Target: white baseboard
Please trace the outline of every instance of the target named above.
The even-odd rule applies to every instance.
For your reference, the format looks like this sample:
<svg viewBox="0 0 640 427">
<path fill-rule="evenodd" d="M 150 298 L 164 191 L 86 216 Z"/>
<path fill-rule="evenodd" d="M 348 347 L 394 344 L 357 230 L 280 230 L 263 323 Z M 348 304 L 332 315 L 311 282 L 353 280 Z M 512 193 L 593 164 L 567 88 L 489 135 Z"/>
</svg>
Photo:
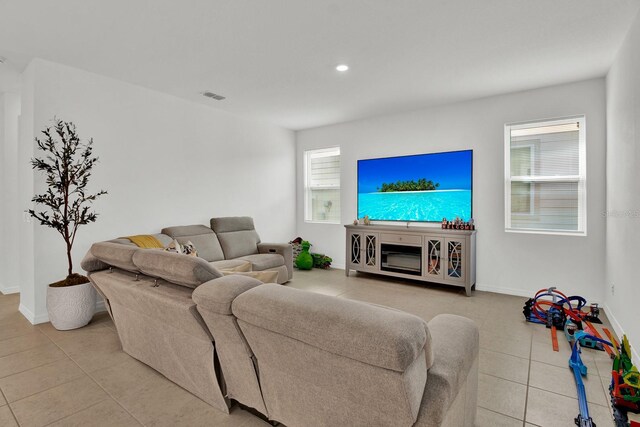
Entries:
<svg viewBox="0 0 640 427">
<path fill-rule="evenodd" d="M 19 312 L 30 322 L 35 325 L 36 324 L 46 323 L 49 322 L 48 313 L 44 313 L 37 316 L 23 304 L 19 304 Z M 107 309 L 104 300 L 100 297 L 96 302 L 96 306 L 95 313 L 106 311 Z"/>
<path fill-rule="evenodd" d="M 603 306 L 605 313 L 611 324 L 618 339 L 621 339 L 624 334 L 624 330 L 619 322 L 613 313 L 610 309 L 606 303 Z M 632 354 L 633 361 L 636 366 L 640 365 L 640 356 L 635 347 L 631 346 Z"/>
<path fill-rule="evenodd" d="M 36 324 L 34 323 L 35 317 L 35 315 L 21 303 L 20 305 L 19 303 L 19 311 L 27 320 L 33 324 Z"/>
<path fill-rule="evenodd" d="M 48 313 L 44 313 L 36 316 L 34 313 L 21 303 L 19 306 L 19 312 L 30 322 L 35 325 L 38 324 L 49 322 Z"/>
<path fill-rule="evenodd" d="M 527 297 L 530 298 L 534 296 L 536 291 L 530 291 L 526 290 L 509 288 L 497 287 L 482 285 L 476 283 L 475 290 L 497 293 L 515 296 Z M 345 269 L 344 265 L 332 265 L 332 268 L 337 269 Z"/>
<path fill-rule="evenodd" d="M 332 264 L 331 267 L 333 269 L 339 269 L 343 270 L 345 269 L 345 265 L 343 264 Z"/>
<path fill-rule="evenodd" d="M 17 293 L 20 291 L 20 287 L 16 285 L 14 286 L 7 286 L 0 284 L 0 293 L 4 295 L 12 294 Z"/>
<path fill-rule="evenodd" d="M 484 285 L 480 285 L 476 283 L 475 288 L 476 290 L 497 293 L 516 296 L 527 297 L 531 298 L 536 293 L 530 291 L 519 289 L 508 288 L 488 286 Z"/>
</svg>

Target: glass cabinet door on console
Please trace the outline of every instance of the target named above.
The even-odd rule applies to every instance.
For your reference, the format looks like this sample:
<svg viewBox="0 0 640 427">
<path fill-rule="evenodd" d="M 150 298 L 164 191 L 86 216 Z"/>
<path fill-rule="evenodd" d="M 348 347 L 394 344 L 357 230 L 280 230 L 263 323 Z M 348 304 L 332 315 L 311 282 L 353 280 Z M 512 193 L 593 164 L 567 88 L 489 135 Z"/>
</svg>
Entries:
<svg viewBox="0 0 640 427">
<path fill-rule="evenodd" d="M 362 234 L 358 233 L 352 233 L 350 236 L 350 264 L 362 266 L 362 257 L 363 253 L 362 246 L 363 248 L 362 239 Z"/>
<path fill-rule="evenodd" d="M 464 283 L 466 274 L 465 259 L 464 260 L 465 244 L 464 240 L 460 239 L 446 238 L 444 242 L 446 247 L 446 261 L 445 278 L 448 280 Z"/>
<path fill-rule="evenodd" d="M 425 237 L 425 258 L 423 270 L 425 278 L 437 278 L 441 279 L 444 278 L 444 238 L 435 236 Z"/>
<path fill-rule="evenodd" d="M 377 270 L 379 264 L 378 243 L 378 233 L 352 233 L 349 240 L 350 246 L 350 258 L 349 260 L 352 265 L 356 265 L 363 269 Z"/>
<path fill-rule="evenodd" d="M 365 268 L 377 269 L 379 256 L 377 246 L 378 242 L 378 238 L 377 234 L 370 234 L 367 233 L 363 234 L 364 242 L 364 260 L 363 260 Z"/>
</svg>

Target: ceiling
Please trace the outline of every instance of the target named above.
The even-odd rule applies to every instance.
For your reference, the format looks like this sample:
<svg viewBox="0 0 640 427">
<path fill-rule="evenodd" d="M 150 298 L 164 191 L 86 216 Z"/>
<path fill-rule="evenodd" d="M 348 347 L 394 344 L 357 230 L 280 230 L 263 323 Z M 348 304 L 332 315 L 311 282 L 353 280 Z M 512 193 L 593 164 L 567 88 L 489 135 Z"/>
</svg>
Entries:
<svg viewBox="0 0 640 427">
<path fill-rule="evenodd" d="M 7 65 L 21 72 L 31 58 L 38 57 L 116 78 L 236 114 L 298 130 L 385 114 L 596 77 L 605 75 L 640 6 L 640 0 L 217 0 L 39 0 L 0 0 L 0 56 L 8 57 Z M 218 102 L 200 95 L 205 89 L 228 97 Z M 342 62 L 350 65 L 348 73 L 338 73 L 334 67 Z"/>
</svg>

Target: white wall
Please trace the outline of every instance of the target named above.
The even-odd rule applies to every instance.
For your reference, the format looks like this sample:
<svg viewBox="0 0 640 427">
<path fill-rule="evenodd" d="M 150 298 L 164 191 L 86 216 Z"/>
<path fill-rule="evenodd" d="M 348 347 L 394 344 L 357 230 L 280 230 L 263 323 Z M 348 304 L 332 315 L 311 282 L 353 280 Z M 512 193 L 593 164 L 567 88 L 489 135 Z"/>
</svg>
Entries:
<svg viewBox="0 0 640 427">
<path fill-rule="evenodd" d="M 345 230 L 342 225 L 304 223 L 303 202 L 303 150 L 340 145 L 342 157 L 342 224 L 352 223 L 356 216 L 356 163 L 357 159 L 468 149 L 474 149 L 473 214 L 478 228 L 477 241 L 477 288 L 482 289 L 530 296 L 538 289 L 554 285 L 571 294 L 580 294 L 592 301 L 603 299 L 605 223 L 602 213 L 605 207 L 605 85 L 604 78 L 494 97 L 468 102 L 301 131 L 296 134 L 297 148 L 297 234 L 310 241 L 314 251 L 323 252 L 334 258 L 334 266 L 343 267 Z M 567 116 L 585 113 L 587 122 L 587 184 L 588 236 L 582 237 L 505 233 L 504 225 L 504 123 Z"/>
<path fill-rule="evenodd" d="M 99 216 L 96 223 L 81 228 L 74 249 L 75 271 L 80 270 L 80 261 L 93 242 L 126 235 L 158 232 L 164 226 L 199 223 L 207 224 L 212 216 L 252 215 L 263 241 L 289 241 L 295 232 L 295 148 L 293 132 L 272 125 L 245 120 L 202 105 L 195 104 L 167 95 L 80 70 L 37 59 L 27 67 L 23 81 L 23 108 L 21 144 L 25 147 L 19 166 L 22 174 L 21 198 L 32 197 L 33 191 L 29 191 L 29 178 L 33 179 L 36 193 L 45 191 L 43 176 L 30 172 L 28 150 L 34 150 L 33 136 L 50 124 L 53 116 L 76 123 L 81 138 L 94 138 L 94 153 L 100 157 L 90 184 L 90 190 L 106 189 L 109 193 L 94 204 Z M 27 260 L 22 264 L 24 286 L 34 290 L 21 296 L 22 312 L 36 322 L 46 321 L 45 297 L 47 284 L 66 276 L 66 261 L 63 240 L 54 230 L 34 224 L 24 224 L 23 236 L 29 241 L 29 233 L 33 233 L 33 265 Z"/>
<path fill-rule="evenodd" d="M 34 136 L 34 108 L 35 78 L 35 66 L 32 62 L 21 75 L 21 114 L 19 118 L 18 167 L 18 205 L 23 211 L 32 205 L 30 201 L 34 193 L 34 175 L 30 167 L 30 160 L 33 156 L 34 146 L 33 142 Z M 34 275 L 35 277 L 33 222 L 20 221 L 18 246 L 19 252 L 20 310 L 29 320 L 34 321 L 36 316 L 35 309 L 36 293 Z M 3 247 L 2 256 L 10 249 Z M 37 296 L 42 299 L 42 294 Z"/>
<path fill-rule="evenodd" d="M 20 112 L 20 96 L 15 93 L 0 93 L 0 163 L 1 167 L 0 172 L 0 242 L 13 242 L 7 245 L 13 249 L 7 251 L 0 259 L 0 292 L 5 294 L 19 292 L 19 271 L 18 266 L 19 254 L 16 248 L 19 243 L 18 227 L 21 216 L 21 209 L 18 202 L 18 174 L 17 161 L 18 139 L 18 119 Z"/>
<path fill-rule="evenodd" d="M 606 283 L 606 300 L 607 312 L 619 334 L 625 332 L 637 350 L 640 345 L 640 319 L 638 315 L 638 302 L 640 282 L 636 265 L 640 259 L 640 48 L 640 16 L 639 14 L 617 56 L 614 63 L 607 76 L 607 196 Z M 636 349 L 636 363 L 640 363 L 640 358 Z M 615 286 L 615 294 L 611 290 L 611 286 Z"/>
</svg>

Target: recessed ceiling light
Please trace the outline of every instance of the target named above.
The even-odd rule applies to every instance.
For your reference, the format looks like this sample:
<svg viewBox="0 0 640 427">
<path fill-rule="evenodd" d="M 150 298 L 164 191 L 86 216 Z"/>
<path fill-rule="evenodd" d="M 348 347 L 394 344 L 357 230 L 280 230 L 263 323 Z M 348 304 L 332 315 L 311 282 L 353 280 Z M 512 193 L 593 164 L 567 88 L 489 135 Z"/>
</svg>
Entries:
<svg viewBox="0 0 640 427">
<path fill-rule="evenodd" d="M 341 64 L 337 66 L 336 65 L 336 70 L 340 72 L 344 72 L 348 70 L 349 70 L 349 66 L 345 64 Z"/>
</svg>

